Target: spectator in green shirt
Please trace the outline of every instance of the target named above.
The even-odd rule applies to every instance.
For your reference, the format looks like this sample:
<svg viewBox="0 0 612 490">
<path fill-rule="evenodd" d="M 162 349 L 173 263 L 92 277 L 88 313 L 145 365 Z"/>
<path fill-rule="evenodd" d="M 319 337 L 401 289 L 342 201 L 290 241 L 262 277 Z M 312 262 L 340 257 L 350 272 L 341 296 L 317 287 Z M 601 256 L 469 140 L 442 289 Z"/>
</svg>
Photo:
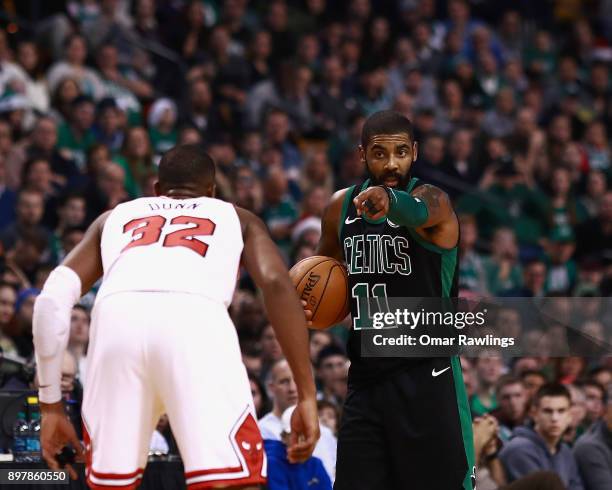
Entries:
<svg viewBox="0 0 612 490">
<path fill-rule="evenodd" d="M 470 406 L 473 417 L 481 416 L 498 408 L 498 404 L 495 391 L 498 382 L 503 373 L 504 366 L 503 361 L 498 352 L 493 350 L 483 351 L 476 360 L 474 365 L 477 377 L 477 386 L 476 393 L 470 398 Z"/>
<path fill-rule="evenodd" d="M 541 30 L 535 34 L 534 43 L 529 45 L 525 52 L 525 58 L 524 60 L 525 66 L 535 73 L 545 76 L 552 74 L 556 70 L 557 62 L 557 56 L 553 40 L 549 32 Z"/>
<path fill-rule="evenodd" d="M 597 216 L 601 200 L 608 188 L 607 179 L 605 173 L 601 171 L 593 170 L 586 177 L 586 183 L 585 194 L 580 199 L 580 203 L 587 211 L 589 218 L 593 218 Z"/>
<path fill-rule="evenodd" d="M 571 228 L 585 221 L 588 217 L 588 212 L 581 202 L 577 201 L 573 196 L 572 189 L 571 173 L 569 169 L 565 167 L 557 167 L 552 171 L 551 180 L 551 195 L 546 205 L 547 213 L 547 220 L 550 231 L 557 234 L 566 235 L 571 232 Z"/>
<path fill-rule="evenodd" d="M 520 245 L 538 245 L 545 229 L 545 201 L 537 191 L 527 186 L 523 175 L 516 169 L 511 157 L 502 157 L 499 161 L 489 167 L 480 184 L 480 190 L 467 194 L 461 198 L 457 204 L 457 212 L 475 215 L 484 238 L 491 238 L 495 229 L 504 226 L 513 228 Z"/>
<path fill-rule="evenodd" d="M 90 147 L 96 143 L 93 127 L 95 115 L 95 106 L 93 101 L 90 97 L 84 96 L 79 96 L 72 101 L 71 105 L 69 121 L 60 125 L 58 133 L 58 140 L 57 147 L 75 161 L 79 169 L 83 170 L 85 166 L 87 153 Z"/>
<path fill-rule="evenodd" d="M 175 103 L 169 98 L 160 98 L 153 103 L 149 112 L 148 117 L 149 135 L 153 151 L 156 155 L 160 155 L 176 145 L 178 135 L 176 130 L 177 114 L 177 108 Z"/>
<path fill-rule="evenodd" d="M 485 258 L 483 262 L 487 285 L 487 288 L 490 294 L 496 295 L 503 291 L 517 288 L 521 286 L 522 282 L 522 275 L 521 268 L 518 262 L 518 247 L 516 241 L 516 237 L 512 229 L 503 227 L 496 230 L 494 234 L 491 246 L 492 250 L 491 256 Z"/>
<path fill-rule="evenodd" d="M 298 217 L 298 212 L 294 203 L 291 199 L 288 193 L 288 180 L 285 172 L 279 165 L 270 169 L 264 183 L 264 204 L 263 219 L 270 231 L 271 236 L 283 253 L 288 259 L 291 246 L 290 236 L 293 225 Z"/>
<path fill-rule="evenodd" d="M 481 294 L 488 294 L 487 283 L 483 257 L 475 250 L 475 246 L 478 240 L 478 230 L 475 218 L 470 215 L 460 215 L 459 220 L 461 230 L 459 248 L 459 288 L 466 289 Z"/>
<path fill-rule="evenodd" d="M 557 292 L 569 293 L 575 284 L 576 280 L 576 264 L 572 257 L 575 250 L 575 239 L 572 229 L 568 227 L 555 227 L 551 233 L 547 250 L 547 263 L 548 265 L 545 288 L 548 293 Z"/>
</svg>

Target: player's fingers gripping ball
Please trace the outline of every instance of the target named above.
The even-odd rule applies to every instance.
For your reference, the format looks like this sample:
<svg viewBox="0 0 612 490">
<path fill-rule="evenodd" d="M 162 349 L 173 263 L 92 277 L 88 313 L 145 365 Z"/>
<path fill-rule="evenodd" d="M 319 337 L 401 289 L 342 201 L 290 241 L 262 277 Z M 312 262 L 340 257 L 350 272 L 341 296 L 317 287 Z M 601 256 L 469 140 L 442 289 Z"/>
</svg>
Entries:
<svg viewBox="0 0 612 490">
<path fill-rule="evenodd" d="M 349 314 L 348 289 L 348 278 L 344 265 L 333 258 L 322 256 L 314 256 L 302 260 L 293 266 L 289 273 L 300 299 L 306 303 L 305 310 L 309 310 L 312 314 L 311 319 L 311 328 L 318 329 L 325 329 L 343 320 Z"/>
</svg>

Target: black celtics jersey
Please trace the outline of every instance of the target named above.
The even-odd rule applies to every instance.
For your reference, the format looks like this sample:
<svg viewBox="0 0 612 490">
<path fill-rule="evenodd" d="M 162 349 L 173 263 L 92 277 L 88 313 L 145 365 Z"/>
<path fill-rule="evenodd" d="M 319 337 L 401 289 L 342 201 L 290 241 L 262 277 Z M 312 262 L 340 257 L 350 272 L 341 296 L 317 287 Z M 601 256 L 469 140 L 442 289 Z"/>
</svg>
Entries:
<svg viewBox="0 0 612 490">
<path fill-rule="evenodd" d="M 367 314 L 358 310 L 365 303 L 359 298 L 442 297 L 457 297 L 457 281 L 458 271 L 457 248 L 443 249 L 428 242 L 416 233 L 414 229 L 396 225 L 385 218 L 373 221 L 357 214 L 353 199 L 370 185 L 367 179 L 362 185 L 350 187 L 344 200 L 339 228 L 339 238 L 348 271 L 352 324 L 348 342 L 348 354 L 351 361 L 349 386 L 373 382 L 391 372 L 404 369 L 420 361 L 416 358 L 361 357 L 361 333 L 367 326 L 363 322 L 368 321 Z M 423 184 L 413 177 L 405 190 L 410 193 L 415 188 Z"/>
</svg>

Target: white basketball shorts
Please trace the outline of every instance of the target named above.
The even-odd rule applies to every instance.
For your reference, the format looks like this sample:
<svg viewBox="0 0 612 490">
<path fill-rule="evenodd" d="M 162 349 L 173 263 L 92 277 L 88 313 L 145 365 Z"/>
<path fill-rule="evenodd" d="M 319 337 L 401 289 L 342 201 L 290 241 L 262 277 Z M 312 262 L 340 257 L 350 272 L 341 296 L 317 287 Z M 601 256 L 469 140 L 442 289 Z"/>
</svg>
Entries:
<svg viewBox="0 0 612 490">
<path fill-rule="evenodd" d="M 197 295 L 173 292 L 124 292 L 110 295 L 100 300 L 93 309 L 88 358 L 88 367 L 82 411 L 86 449 L 86 475 L 89 486 L 94 489 L 120 488 L 129 489 L 138 487 L 147 460 L 149 443 L 152 432 L 161 414 L 167 413 L 184 465 L 188 490 L 265 483 L 266 461 L 262 440 L 257 424 L 246 370 L 242 363 L 236 331 L 224 306 Z"/>
</svg>

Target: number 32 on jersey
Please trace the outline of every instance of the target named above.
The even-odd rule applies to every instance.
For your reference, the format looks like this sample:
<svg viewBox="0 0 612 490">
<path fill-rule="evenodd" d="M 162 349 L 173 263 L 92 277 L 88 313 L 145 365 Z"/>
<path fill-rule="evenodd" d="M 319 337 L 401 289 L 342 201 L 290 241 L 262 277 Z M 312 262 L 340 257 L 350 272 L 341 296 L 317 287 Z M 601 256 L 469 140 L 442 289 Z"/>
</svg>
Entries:
<svg viewBox="0 0 612 490">
<path fill-rule="evenodd" d="M 216 226 L 214 222 L 207 218 L 203 218 L 190 216 L 178 216 L 173 218 L 169 222 L 170 225 L 186 225 L 186 227 L 165 234 L 162 243 L 162 247 L 185 247 L 195 252 L 201 256 L 205 256 L 209 245 L 194 237 L 197 236 L 209 236 L 213 234 Z M 124 233 L 132 232 L 132 240 L 123 248 L 122 252 L 134 247 L 151 245 L 160 241 L 167 221 L 165 217 L 157 215 L 147 217 L 134 219 L 125 224 L 123 228 Z"/>
</svg>

